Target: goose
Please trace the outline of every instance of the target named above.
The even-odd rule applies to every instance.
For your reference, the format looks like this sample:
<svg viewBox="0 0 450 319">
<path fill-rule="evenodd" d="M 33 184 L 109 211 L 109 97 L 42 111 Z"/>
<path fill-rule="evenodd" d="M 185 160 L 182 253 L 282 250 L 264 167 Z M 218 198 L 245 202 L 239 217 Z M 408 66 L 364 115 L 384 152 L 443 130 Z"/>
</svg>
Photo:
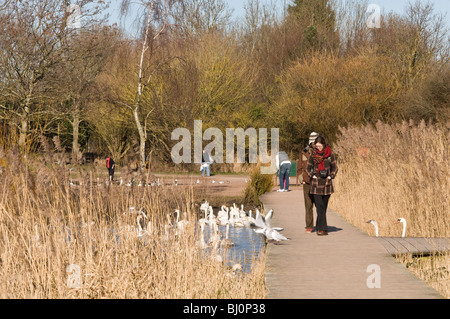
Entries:
<svg viewBox="0 0 450 319">
<path fill-rule="evenodd" d="M 396 222 L 396 224 L 402 223 L 403 225 L 402 236 L 400 237 L 404 238 L 406 235 L 406 229 L 407 223 L 405 218 L 399 218 Z"/>
<path fill-rule="evenodd" d="M 225 239 L 221 241 L 221 246 L 225 248 L 229 248 L 233 246 L 235 246 L 234 245 L 233 241 L 229 239 L 229 224 L 227 224 L 226 227 L 226 232 Z"/>
<path fill-rule="evenodd" d="M 370 220 L 365 223 L 368 223 L 372 224 L 375 228 L 375 236 L 378 237 L 379 237 L 379 230 L 378 223 L 374 220 Z"/>
</svg>

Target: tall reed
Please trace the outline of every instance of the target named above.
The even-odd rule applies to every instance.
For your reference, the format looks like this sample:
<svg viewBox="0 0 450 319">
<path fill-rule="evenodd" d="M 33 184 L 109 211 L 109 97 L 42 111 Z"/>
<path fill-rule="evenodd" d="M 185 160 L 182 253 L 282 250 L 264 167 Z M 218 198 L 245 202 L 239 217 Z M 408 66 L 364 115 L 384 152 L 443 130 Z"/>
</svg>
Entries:
<svg viewBox="0 0 450 319">
<path fill-rule="evenodd" d="M 330 204 L 338 213 L 354 225 L 374 237 L 373 225 L 365 223 L 372 218 L 379 223 L 379 236 L 387 236 L 400 237 L 402 233 L 401 225 L 394 223 L 401 216 L 407 220 L 407 237 L 450 237 L 450 194 L 449 127 L 441 124 L 427 124 L 423 121 L 416 125 L 411 121 L 393 125 L 378 122 L 375 126 L 340 128 L 342 134 L 333 148 L 339 159 L 339 171 L 336 181 L 336 192 L 332 197 Z M 448 254 L 437 254 L 427 258 L 413 258 L 413 256 L 398 256 L 398 260 L 447 298 L 450 298 L 450 258 Z"/>
<path fill-rule="evenodd" d="M 380 226 L 380 236 L 401 236 L 401 226 L 394 224 L 400 216 L 407 219 L 407 237 L 450 237 L 450 212 L 449 208 L 450 190 L 449 131 L 447 127 L 428 124 L 422 122 L 417 125 L 412 122 L 392 125 L 379 122 L 374 126 L 341 128 L 342 135 L 334 147 L 340 162 L 338 175 L 336 181 L 336 193 L 332 198 L 332 206 L 344 217 L 358 227 L 373 235 L 373 227 L 365 222 L 374 218 Z"/>
<path fill-rule="evenodd" d="M 96 185 L 96 177 L 92 174 L 84 174 L 81 185 L 75 186 L 70 184 L 68 167 L 48 162 L 30 161 L 13 152 L 3 153 L 7 165 L 2 173 L 0 185 L 0 298 L 171 298 L 264 298 L 264 254 L 254 263 L 251 273 L 235 273 L 226 264 L 216 261 L 216 256 L 201 249 L 198 244 L 198 228 L 194 225 L 197 218 L 192 187 L 181 190 L 175 187 L 125 187 Z M 148 233 L 142 240 L 137 237 L 136 215 L 130 213 L 130 206 L 146 209 L 148 219 Z M 165 227 L 175 208 L 186 213 L 189 223 L 182 235 L 170 226 Z"/>
</svg>

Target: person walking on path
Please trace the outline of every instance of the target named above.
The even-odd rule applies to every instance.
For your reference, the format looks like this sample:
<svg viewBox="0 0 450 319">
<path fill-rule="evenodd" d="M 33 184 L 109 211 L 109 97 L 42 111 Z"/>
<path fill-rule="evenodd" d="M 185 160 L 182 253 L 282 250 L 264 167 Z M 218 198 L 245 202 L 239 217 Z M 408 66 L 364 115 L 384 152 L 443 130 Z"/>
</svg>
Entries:
<svg viewBox="0 0 450 319">
<path fill-rule="evenodd" d="M 109 181 L 111 181 L 111 183 L 114 179 L 115 164 L 114 160 L 110 157 L 106 157 L 106 166 L 108 170 L 109 176 Z"/>
<path fill-rule="evenodd" d="M 317 214 L 316 227 L 317 235 L 321 236 L 328 235 L 328 228 L 326 216 L 326 213 L 330 197 L 334 192 L 332 181 L 336 176 L 338 169 L 335 157 L 330 148 L 326 143 L 325 139 L 321 136 L 319 136 L 315 139 L 312 152 L 307 164 L 307 173 L 311 180 L 311 187 L 310 192 L 314 197 L 314 203 L 316 207 Z"/>
<path fill-rule="evenodd" d="M 288 156 L 286 152 L 282 151 L 281 151 L 276 154 L 276 165 L 279 172 L 279 176 L 280 188 L 277 192 L 288 192 L 289 190 L 289 178 L 291 166 L 291 163 Z"/>
<path fill-rule="evenodd" d="M 314 225 L 313 211 L 314 199 L 314 195 L 310 194 L 310 178 L 307 173 L 307 164 L 312 152 L 313 148 L 313 144 L 315 140 L 319 135 L 318 133 L 314 132 L 310 134 L 308 147 L 307 145 L 300 155 L 299 162 L 297 169 L 297 175 L 301 175 L 302 177 L 303 192 L 304 196 L 306 233 L 312 233 Z"/>
<path fill-rule="evenodd" d="M 208 152 L 205 151 L 207 150 L 203 150 L 202 159 L 201 172 L 202 170 L 202 177 L 204 177 L 206 171 L 206 176 L 210 177 L 210 166 L 213 162 L 213 160 Z"/>
</svg>

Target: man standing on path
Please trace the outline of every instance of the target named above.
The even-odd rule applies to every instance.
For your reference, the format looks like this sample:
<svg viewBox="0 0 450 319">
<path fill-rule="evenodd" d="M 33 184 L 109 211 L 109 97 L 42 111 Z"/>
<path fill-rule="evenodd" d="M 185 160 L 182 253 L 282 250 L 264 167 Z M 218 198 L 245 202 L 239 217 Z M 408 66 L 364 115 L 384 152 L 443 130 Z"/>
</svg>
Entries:
<svg viewBox="0 0 450 319">
<path fill-rule="evenodd" d="M 288 192 L 289 190 L 289 179 L 290 173 L 291 163 L 288 156 L 286 152 L 282 151 L 281 151 L 276 154 L 276 166 L 279 171 L 279 178 L 280 188 L 277 192 Z"/>
<path fill-rule="evenodd" d="M 319 135 L 318 133 L 314 132 L 310 134 L 308 146 L 305 147 L 300 155 L 299 162 L 297 169 L 297 174 L 299 176 L 301 172 L 304 197 L 305 209 L 305 213 L 306 233 L 312 233 L 314 225 L 313 210 L 314 200 L 314 196 L 310 192 L 310 178 L 308 175 L 306 170 L 309 157 L 311 156 L 311 152 L 313 148 L 313 144 L 315 140 Z"/>
<path fill-rule="evenodd" d="M 202 157 L 201 172 L 202 170 L 202 177 L 204 177 L 206 171 L 206 176 L 209 177 L 210 175 L 210 166 L 213 162 L 213 160 L 209 153 L 205 150 L 203 150 Z"/>
<path fill-rule="evenodd" d="M 111 183 L 114 179 L 115 162 L 114 161 L 111 157 L 106 157 L 106 166 L 108 170 L 109 174 L 109 180 Z"/>
</svg>

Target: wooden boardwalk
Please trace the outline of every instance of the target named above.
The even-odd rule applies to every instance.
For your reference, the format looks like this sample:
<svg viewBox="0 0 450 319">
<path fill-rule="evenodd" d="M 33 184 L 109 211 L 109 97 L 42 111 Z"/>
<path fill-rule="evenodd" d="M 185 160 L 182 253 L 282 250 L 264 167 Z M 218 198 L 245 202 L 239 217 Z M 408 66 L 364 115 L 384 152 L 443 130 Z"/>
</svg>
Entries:
<svg viewBox="0 0 450 319">
<path fill-rule="evenodd" d="M 385 248 L 391 255 L 402 254 L 425 255 L 430 255 L 434 253 L 445 253 L 450 252 L 450 239 L 446 238 L 419 238 L 407 237 L 403 238 L 397 237 L 380 237 L 376 239 L 385 247 Z"/>
<path fill-rule="evenodd" d="M 392 257 L 391 253 L 385 248 L 378 238 L 371 237 L 347 222 L 329 209 L 327 215 L 329 230 L 329 236 L 318 236 L 314 233 L 310 234 L 305 234 L 305 214 L 303 198 L 303 192 L 300 186 L 286 193 L 270 192 L 261 197 L 266 212 L 270 209 L 275 210 L 271 225 L 285 227 L 283 234 L 291 240 L 277 244 L 269 244 L 267 258 L 266 281 L 269 299 L 440 299 L 442 296 L 414 275 Z"/>
</svg>

